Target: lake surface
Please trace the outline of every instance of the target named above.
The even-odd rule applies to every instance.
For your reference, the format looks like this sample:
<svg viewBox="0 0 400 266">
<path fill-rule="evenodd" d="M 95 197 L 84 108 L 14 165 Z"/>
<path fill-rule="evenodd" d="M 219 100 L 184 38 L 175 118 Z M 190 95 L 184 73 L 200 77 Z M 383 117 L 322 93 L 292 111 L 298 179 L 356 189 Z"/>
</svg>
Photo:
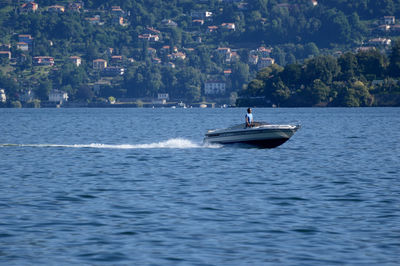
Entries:
<svg viewBox="0 0 400 266">
<path fill-rule="evenodd" d="M 225 127 L 244 121 L 245 109 L 0 109 L 0 264 L 7 265 L 96 265 L 100 264 L 125 265 L 397 265 L 400 260 L 400 108 L 337 108 L 269 109 L 255 108 L 253 112 L 256 120 L 275 122 L 301 121 L 302 127 L 286 144 L 274 149 L 248 149 L 225 146 L 206 146 L 201 143 L 206 129 Z"/>
</svg>

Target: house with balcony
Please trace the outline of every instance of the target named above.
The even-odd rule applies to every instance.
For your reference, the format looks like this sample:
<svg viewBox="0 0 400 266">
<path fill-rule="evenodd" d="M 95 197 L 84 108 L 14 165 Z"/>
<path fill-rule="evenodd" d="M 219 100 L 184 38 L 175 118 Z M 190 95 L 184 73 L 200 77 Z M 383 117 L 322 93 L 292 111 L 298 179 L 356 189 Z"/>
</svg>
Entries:
<svg viewBox="0 0 400 266">
<path fill-rule="evenodd" d="M 36 12 L 38 9 L 38 4 L 32 1 L 31 2 L 25 3 L 20 6 L 20 11 L 21 13 Z"/>
<path fill-rule="evenodd" d="M 205 95 L 221 95 L 225 94 L 226 90 L 226 83 L 222 81 L 218 80 L 208 80 L 210 81 L 206 81 L 204 85 L 204 91 Z"/>
<path fill-rule="evenodd" d="M 112 16 L 123 17 L 125 13 L 121 8 L 120 6 L 112 6 L 111 9 L 111 14 L 114 15 Z"/>
<path fill-rule="evenodd" d="M 228 31 L 235 31 L 235 24 L 233 23 L 222 23 L 221 25 L 221 29 Z"/>
<path fill-rule="evenodd" d="M 9 51 L 0 51 L 0 58 L 5 58 L 9 60 L 11 59 L 11 52 Z"/>
<path fill-rule="evenodd" d="M 17 50 L 25 51 L 29 51 L 29 45 L 27 43 L 23 42 L 19 42 L 15 45 L 17 45 Z"/>
<path fill-rule="evenodd" d="M 7 99 L 5 92 L 5 90 L 4 89 L 0 89 L 0 102 L 5 103 Z"/>
<path fill-rule="evenodd" d="M 96 59 L 94 60 L 93 61 L 93 69 L 98 70 L 102 70 L 106 68 L 107 66 L 107 61 L 103 59 Z"/>
<path fill-rule="evenodd" d="M 206 30 L 206 33 L 211 33 L 219 31 L 218 30 L 218 26 L 208 26 Z"/>
<path fill-rule="evenodd" d="M 70 56 L 69 58 L 70 62 L 71 62 L 78 67 L 80 66 L 82 61 L 80 57 L 76 56 Z"/>
<path fill-rule="evenodd" d="M 145 40 L 148 41 L 157 42 L 159 41 L 159 37 L 158 35 L 148 34 L 142 34 L 137 37 L 141 40 Z"/>
<path fill-rule="evenodd" d="M 373 38 L 368 41 L 369 44 L 373 46 L 390 46 L 391 44 L 391 39 L 383 38 Z"/>
<path fill-rule="evenodd" d="M 28 43 L 26 44 L 31 45 L 33 41 L 33 39 L 31 35 L 25 34 L 19 34 L 18 37 L 18 42 Z"/>
<path fill-rule="evenodd" d="M 53 66 L 54 64 L 54 58 L 49 56 L 35 56 L 37 57 L 33 57 L 33 61 L 34 65 L 41 66 Z"/>
<path fill-rule="evenodd" d="M 73 12 L 81 12 L 79 11 L 83 10 L 83 2 L 72 2 L 74 3 L 69 3 L 68 6 L 68 10 L 72 11 Z"/>
<path fill-rule="evenodd" d="M 262 69 L 270 66 L 274 64 L 275 62 L 276 61 L 272 58 L 269 57 L 265 58 L 261 58 L 258 60 L 258 64 L 257 65 L 258 69 Z"/>
<path fill-rule="evenodd" d="M 202 19 L 202 20 L 211 18 L 213 14 L 212 12 L 208 11 L 200 10 L 202 11 L 191 11 L 191 15 L 192 19 Z"/>
<path fill-rule="evenodd" d="M 394 25 L 396 22 L 395 16 L 385 16 L 381 18 L 381 24 L 386 25 Z"/>
<path fill-rule="evenodd" d="M 54 6 L 49 6 L 47 9 L 48 12 L 59 13 L 61 13 L 65 12 L 65 7 L 60 5 L 52 5 Z"/>
<path fill-rule="evenodd" d="M 48 97 L 49 102 L 63 103 L 64 102 L 68 101 L 68 93 L 63 91 L 57 90 L 53 89 L 55 90 L 51 90 Z"/>
<path fill-rule="evenodd" d="M 113 67 L 107 67 L 101 70 L 101 76 L 110 77 L 120 76 L 124 75 L 124 73 L 125 69 L 121 67 L 111 66 Z"/>
</svg>

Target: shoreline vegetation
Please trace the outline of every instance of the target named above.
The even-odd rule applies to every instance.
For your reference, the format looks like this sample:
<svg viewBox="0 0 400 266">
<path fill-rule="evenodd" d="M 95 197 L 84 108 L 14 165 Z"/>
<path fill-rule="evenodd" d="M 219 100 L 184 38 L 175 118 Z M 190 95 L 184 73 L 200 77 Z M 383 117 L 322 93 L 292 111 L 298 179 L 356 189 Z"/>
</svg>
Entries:
<svg viewBox="0 0 400 266">
<path fill-rule="evenodd" d="M 346 0 L 337 1 L 321 0 L 262 0 L 246 1 L 220 0 L 184 1 L 58 0 L 15 1 L 0 1 L 0 108 L 89 107 L 191 107 L 343 107 L 400 106 L 400 22 L 396 15 L 400 14 L 400 0 L 362 0 L 358 1 Z"/>
</svg>

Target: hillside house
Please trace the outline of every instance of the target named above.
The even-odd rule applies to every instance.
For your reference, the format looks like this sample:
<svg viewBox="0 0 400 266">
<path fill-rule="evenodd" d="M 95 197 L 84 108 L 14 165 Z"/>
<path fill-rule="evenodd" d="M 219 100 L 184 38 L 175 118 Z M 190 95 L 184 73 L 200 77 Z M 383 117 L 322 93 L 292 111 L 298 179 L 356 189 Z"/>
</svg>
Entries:
<svg viewBox="0 0 400 266">
<path fill-rule="evenodd" d="M 9 60 L 11 59 L 11 52 L 9 51 L 0 51 L 0 58 L 5 58 Z"/>
<path fill-rule="evenodd" d="M 118 25 L 123 26 L 124 24 L 124 18 L 122 17 L 114 17 L 113 19 L 113 23 Z"/>
<path fill-rule="evenodd" d="M 204 93 L 207 95 L 221 95 L 225 94 L 226 90 L 226 83 L 222 81 L 216 80 L 211 80 L 204 83 Z"/>
<path fill-rule="evenodd" d="M 209 11 L 191 11 L 191 15 L 192 19 L 208 19 L 212 17 L 213 13 Z"/>
<path fill-rule="evenodd" d="M 68 93 L 64 92 L 65 91 L 55 90 L 51 90 L 48 97 L 49 101 L 49 102 L 53 102 L 60 103 L 68 101 Z"/>
<path fill-rule="evenodd" d="M 163 61 L 159 58 L 155 57 L 154 56 L 151 60 L 152 63 L 155 64 L 161 64 L 162 62 Z"/>
<path fill-rule="evenodd" d="M 391 44 L 391 40 L 386 38 L 373 38 L 375 39 L 371 39 L 367 42 L 371 45 L 374 46 L 390 46 Z"/>
<path fill-rule="evenodd" d="M 389 25 L 382 25 L 378 26 L 377 30 L 380 32 L 389 32 L 391 28 L 391 26 Z"/>
<path fill-rule="evenodd" d="M 118 55 L 114 55 L 112 56 L 111 57 L 111 63 L 114 64 L 120 64 L 124 61 L 123 60 L 122 56 Z"/>
<path fill-rule="evenodd" d="M 170 68 L 175 68 L 176 67 L 174 63 L 170 62 L 169 62 L 165 65 Z"/>
<path fill-rule="evenodd" d="M 47 9 L 48 12 L 59 13 L 61 13 L 65 12 L 65 7 L 60 5 L 52 5 L 54 6 L 49 6 Z"/>
<path fill-rule="evenodd" d="M 146 27 L 145 31 L 144 29 L 144 34 L 157 35 L 161 34 L 162 33 L 158 30 L 152 27 Z"/>
<path fill-rule="evenodd" d="M 159 41 L 159 37 L 158 35 L 148 34 L 141 34 L 143 35 L 139 35 L 138 38 L 142 40 L 152 41 L 153 42 L 157 42 Z"/>
<path fill-rule="evenodd" d="M 394 25 L 396 22 L 395 16 L 385 16 L 381 18 L 381 24 L 388 25 Z"/>
<path fill-rule="evenodd" d="M 49 56 L 36 56 L 38 57 L 34 57 L 33 60 L 34 65 L 47 66 L 53 66 L 54 64 L 54 58 Z"/>
<path fill-rule="evenodd" d="M 184 60 L 186 59 L 186 54 L 182 52 L 177 52 L 173 53 L 169 55 L 168 56 L 169 59 L 171 60 L 175 60 L 179 59 Z"/>
<path fill-rule="evenodd" d="M 192 20 L 192 25 L 195 26 L 202 26 L 204 24 L 204 20 L 200 19 L 196 19 Z"/>
<path fill-rule="evenodd" d="M 93 16 L 95 17 L 85 18 L 85 20 L 87 20 L 90 24 L 95 25 L 101 25 L 101 23 L 100 16 L 98 15 Z"/>
<path fill-rule="evenodd" d="M 269 57 L 265 58 L 260 58 L 257 65 L 258 69 L 262 69 L 263 68 L 268 67 L 275 63 L 275 60 L 272 58 Z"/>
<path fill-rule="evenodd" d="M 69 58 L 70 62 L 71 62 L 78 67 L 80 66 L 82 61 L 80 57 L 76 56 L 70 56 Z"/>
<path fill-rule="evenodd" d="M 107 61 L 103 59 L 97 59 L 93 60 L 93 69 L 100 70 L 105 69 L 107 66 Z"/>
<path fill-rule="evenodd" d="M 230 76 L 232 74 L 232 70 L 231 69 L 227 69 L 223 71 L 225 77 L 226 76 Z"/>
<path fill-rule="evenodd" d="M 370 46 L 367 46 L 363 47 L 359 47 L 355 49 L 355 51 L 356 53 L 361 52 L 375 51 L 377 49 L 374 47 Z"/>
<path fill-rule="evenodd" d="M 21 5 L 20 10 L 21 13 L 36 12 L 38 9 L 38 4 L 32 1 L 32 2 L 25 3 Z"/>
<path fill-rule="evenodd" d="M 217 50 L 218 54 L 222 55 L 224 58 L 222 59 L 226 62 L 230 62 L 232 57 L 232 53 L 230 48 L 226 47 L 219 47 L 221 48 L 217 48 Z"/>
<path fill-rule="evenodd" d="M 249 64 L 256 65 L 257 65 L 259 57 L 257 56 L 259 55 L 256 55 L 252 54 L 254 55 L 249 55 L 249 59 L 248 60 Z"/>
<path fill-rule="evenodd" d="M 119 7 L 121 6 L 112 6 L 111 9 L 111 14 L 114 16 L 120 17 L 124 16 L 125 12 Z"/>
<path fill-rule="evenodd" d="M 31 35 L 24 34 L 20 34 L 19 36 L 18 34 L 18 42 L 28 43 L 26 44 L 31 45 L 33 41 L 33 39 Z"/>
<path fill-rule="evenodd" d="M 69 3 L 68 6 L 68 10 L 75 12 L 80 12 L 83 8 L 83 3 L 81 2 L 75 2 L 73 3 Z"/>
<path fill-rule="evenodd" d="M 7 99 L 5 92 L 5 90 L 4 89 L 0 89 L 0 102 L 5 103 Z"/>
<path fill-rule="evenodd" d="M 218 30 L 218 26 L 208 26 L 206 32 L 209 33 L 216 32 Z"/>
<path fill-rule="evenodd" d="M 120 67 L 107 67 L 101 70 L 101 76 L 106 76 L 110 77 L 119 76 L 125 75 L 124 74 L 125 69 Z"/>
<path fill-rule="evenodd" d="M 235 24 L 233 23 L 222 23 L 221 26 L 222 29 L 229 31 L 235 31 Z"/>
<path fill-rule="evenodd" d="M 400 31 L 400 25 L 394 25 L 391 27 L 391 31 L 396 32 L 394 33 L 399 33 Z"/>
<path fill-rule="evenodd" d="M 178 25 L 177 23 L 172 20 L 169 19 L 165 19 L 161 22 L 164 26 L 169 27 L 177 27 Z"/>
<path fill-rule="evenodd" d="M 258 55 L 262 57 L 269 57 L 272 52 L 272 49 L 267 48 L 263 47 L 259 47 L 257 50 Z"/>
</svg>

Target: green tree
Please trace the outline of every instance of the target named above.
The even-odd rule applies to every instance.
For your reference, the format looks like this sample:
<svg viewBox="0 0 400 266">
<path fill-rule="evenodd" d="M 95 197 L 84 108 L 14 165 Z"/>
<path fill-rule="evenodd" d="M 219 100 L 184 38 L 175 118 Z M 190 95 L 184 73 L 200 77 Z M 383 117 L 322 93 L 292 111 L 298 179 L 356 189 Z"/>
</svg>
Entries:
<svg viewBox="0 0 400 266">
<path fill-rule="evenodd" d="M 400 39 L 396 39 L 393 44 L 392 47 L 390 57 L 389 74 L 393 77 L 400 77 Z"/>
</svg>

